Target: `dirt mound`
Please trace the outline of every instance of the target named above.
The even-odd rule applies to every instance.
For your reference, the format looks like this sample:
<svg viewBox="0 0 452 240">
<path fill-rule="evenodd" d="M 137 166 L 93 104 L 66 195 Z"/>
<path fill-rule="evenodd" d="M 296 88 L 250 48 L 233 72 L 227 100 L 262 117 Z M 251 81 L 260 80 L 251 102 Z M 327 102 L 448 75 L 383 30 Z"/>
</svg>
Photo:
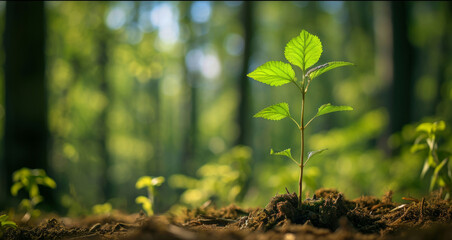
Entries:
<svg viewBox="0 0 452 240">
<path fill-rule="evenodd" d="M 91 217 L 81 220 L 62 218 L 51 218 L 38 225 L 21 225 L 16 229 L 8 229 L 5 235 L 5 239 L 142 239 L 176 239 L 181 240 L 202 239 L 244 239 L 248 240 L 255 239 L 263 240 L 270 239 L 426 239 L 450 239 L 452 232 L 452 202 L 440 198 L 438 193 L 421 199 L 406 198 L 407 203 L 401 204 L 392 202 L 392 192 L 388 192 L 380 199 L 373 197 L 364 196 L 354 200 L 347 200 L 343 194 L 335 190 L 327 189 L 321 189 L 316 191 L 312 198 L 304 200 L 299 208 L 296 193 L 281 194 L 273 197 L 265 208 L 243 209 L 233 205 L 218 209 L 208 204 L 199 208 L 188 210 L 183 214 L 178 216 L 160 216 L 146 217 L 142 215 L 115 215 L 100 217 Z"/>
</svg>

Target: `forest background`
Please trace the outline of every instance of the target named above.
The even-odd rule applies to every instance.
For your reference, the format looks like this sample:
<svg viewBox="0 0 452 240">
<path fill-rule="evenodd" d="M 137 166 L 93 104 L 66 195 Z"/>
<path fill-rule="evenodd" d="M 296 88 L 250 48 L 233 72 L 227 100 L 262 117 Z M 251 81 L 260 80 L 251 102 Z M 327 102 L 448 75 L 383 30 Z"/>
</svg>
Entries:
<svg viewBox="0 0 452 240">
<path fill-rule="evenodd" d="M 17 206 L 21 197 L 11 197 L 10 190 L 12 173 L 22 167 L 45 169 L 58 184 L 55 190 L 43 188 L 44 202 L 38 205 L 43 209 L 70 216 L 89 215 L 94 205 L 109 202 L 114 208 L 129 212 L 140 211 L 134 199 L 145 191 L 134 188 L 139 176 L 165 176 L 166 182 L 157 189 L 155 212 L 176 211 L 182 206 L 196 207 L 211 199 L 219 206 L 234 203 L 247 207 L 264 206 L 274 194 L 297 190 L 298 170 L 288 159 L 269 155 L 270 148 L 281 150 L 291 146 L 296 156 L 299 137 L 290 124 L 251 118 L 257 111 L 276 102 L 286 101 L 296 110 L 302 103 L 296 91 L 289 87 L 271 88 L 249 78 L 245 75 L 269 60 L 284 60 L 284 45 L 304 29 L 320 38 L 324 49 L 320 62 L 339 60 L 352 62 L 357 65 L 325 74 L 312 84 L 306 105 L 306 116 L 312 116 L 324 102 L 355 107 L 353 112 L 319 118 L 306 133 L 308 150 L 330 149 L 310 162 L 305 171 L 305 195 L 321 187 L 336 188 L 351 198 L 367 195 L 381 196 L 388 190 L 395 190 L 395 202 L 403 196 L 419 197 L 428 193 L 429 175 L 423 180 L 419 178 L 425 155 L 410 153 L 416 135 L 415 128 L 420 122 L 444 120 L 448 126 L 440 144 L 451 150 L 452 102 L 452 7 L 451 2 L 343 2 L 339 1 L 299 2 L 264 1 L 260 2 L 56 2 L 0 2 L 0 65 L 0 203 L 1 209 Z"/>
</svg>

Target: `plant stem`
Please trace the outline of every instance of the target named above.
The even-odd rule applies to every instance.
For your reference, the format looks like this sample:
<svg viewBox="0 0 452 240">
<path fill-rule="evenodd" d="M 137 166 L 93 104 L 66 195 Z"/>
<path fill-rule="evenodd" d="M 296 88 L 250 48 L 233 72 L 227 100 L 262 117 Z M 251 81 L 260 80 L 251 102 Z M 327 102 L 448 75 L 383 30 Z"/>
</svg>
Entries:
<svg viewBox="0 0 452 240">
<path fill-rule="evenodd" d="M 301 207 L 302 203 L 302 183 L 304 164 L 303 165 L 304 151 L 304 108 L 305 100 L 304 81 L 304 74 L 302 83 L 303 88 L 302 95 L 301 117 L 300 129 L 301 133 L 301 148 L 300 165 L 300 169 L 299 186 L 299 190 L 298 207 Z"/>
</svg>

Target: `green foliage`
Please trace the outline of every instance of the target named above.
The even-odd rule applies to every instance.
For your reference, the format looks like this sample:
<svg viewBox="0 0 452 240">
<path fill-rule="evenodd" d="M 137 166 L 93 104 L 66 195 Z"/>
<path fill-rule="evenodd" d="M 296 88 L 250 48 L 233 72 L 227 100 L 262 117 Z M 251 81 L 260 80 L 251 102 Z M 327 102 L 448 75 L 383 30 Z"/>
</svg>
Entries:
<svg viewBox="0 0 452 240">
<path fill-rule="evenodd" d="M 285 156 L 292 160 L 293 161 L 298 165 L 298 162 L 292 157 L 291 153 L 291 149 L 289 147 L 288 149 L 278 152 L 274 152 L 274 150 L 272 149 L 270 150 L 270 154 L 273 155 Z"/>
<path fill-rule="evenodd" d="M 438 148 L 438 132 L 442 132 L 446 129 L 446 125 L 444 121 L 438 121 L 440 122 L 426 123 L 422 123 L 416 128 L 416 132 L 420 134 L 416 139 L 411 149 L 413 153 L 422 151 L 427 153 L 420 176 L 422 179 L 430 169 L 433 169 L 433 174 L 430 183 L 429 190 L 432 191 L 437 186 L 446 191 L 446 198 L 449 198 L 452 187 L 452 175 L 449 162 L 451 154 L 449 151 L 442 150 Z"/>
<path fill-rule="evenodd" d="M 295 73 L 290 64 L 278 61 L 270 61 L 259 67 L 254 71 L 247 75 L 250 77 L 260 82 L 267 84 L 271 86 L 279 86 L 295 81 Z"/>
<path fill-rule="evenodd" d="M 105 214 L 110 215 L 113 209 L 111 204 L 107 202 L 108 203 L 101 204 L 97 204 L 92 207 L 92 210 L 93 214 L 97 215 L 101 215 Z"/>
<path fill-rule="evenodd" d="M 329 103 L 327 104 L 325 104 L 320 107 L 319 108 L 317 113 L 315 116 L 315 117 L 330 113 L 340 111 L 349 111 L 353 110 L 353 108 L 349 106 L 334 106 Z"/>
<path fill-rule="evenodd" d="M 28 221 L 32 217 L 36 217 L 40 215 L 40 211 L 34 208 L 36 205 L 43 201 L 43 197 L 39 194 L 39 185 L 40 185 L 52 188 L 56 188 L 56 184 L 54 180 L 46 175 L 45 170 L 41 169 L 35 169 L 23 168 L 18 170 L 13 173 L 13 184 L 10 189 L 13 196 L 17 196 L 19 190 L 23 188 L 27 191 L 29 195 L 29 199 L 21 199 L 20 207 L 26 210 L 26 215 L 25 213 L 23 221 Z"/>
<path fill-rule="evenodd" d="M 244 193 L 243 187 L 248 178 L 251 171 L 249 165 L 252 155 L 252 149 L 246 146 L 236 146 L 220 156 L 218 160 L 202 165 L 197 172 L 199 178 L 195 178 L 179 174 L 172 175 L 169 180 L 170 187 L 176 188 L 185 189 L 181 196 L 180 202 L 191 207 L 197 207 L 209 200 L 212 200 L 219 204 L 228 204 L 232 202 L 236 202 L 240 200 L 240 196 Z"/>
<path fill-rule="evenodd" d="M 333 61 L 335 62 L 330 62 L 319 66 L 308 71 L 306 74 L 309 78 L 309 79 L 313 80 L 315 78 L 328 71 L 338 67 L 353 65 L 352 63 L 340 61 Z"/>
<path fill-rule="evenodd" d="M 308 160 L 312 157 L 326 150 L 326 149 L 309 152 L 306 162 L 303 161 L 304 155 L 304 131 L 310 123 L 317 117 L 328 113 L 353 110 L 353 108 L 348 106 L 334 106 L 329 103 L 321 106 L 315 116 L 304 125 L 304 113 L 305 97 L 310 84 L 313 79 L 326 72 L 337 67 L 353 65 L 352 63 L 337 61 L 328 63 L 309 69 L 307 69 L 317 63 L 323 51 L 320 39 L 304 30 L 302 30 L 299 36 L 294 38 L 286 45 L 284 53 L 286 58 L 290 63 L 299 67 L 302 71 L 302 78 L 299 82 L 292 73 L 294 72 L 290 65 L 280 62 L 268 62 L 247 75 L 257 81 L 265 83 L 271 86 L 279 86 L 291 82 L 299 89 L 302 96 L 301 121 L 299 123 L 291 117 L 289 110 L 289 105 L 286 103 L 279 103 L 266 108 L 254 115 L 254 117 L 259 117 L 270 120 L 280 120 L 288 117 L 295 123 L 301 134 L 301 151 L 300 162 L 295 161 L 292 156 L 289 149 L 275 153 L 272 149 L 270 154 L 286 156 L 297 164 L 300 168 L 299 195 L 299 206 L 301 205 L 302 195 L 302 183 L 303 169 Z"/>
<path fill-rule="evenodd" d="M 141 204 L 143 209 L 145 210 L 148 215 L 148 216 L 152 216 L 154 213 L 153 209 L 154 199 L 156 192 L 155 193 L 155 188 L 161 185 L 162 185 L 165 180 L 165 178 L 161 176 L 153 178 L 154 177 L 146 176 L 142 176 L 137 180 L 136 184 L 136 188 L 139 189 L 146 188 L 147 190 L 147 197 L 145 196 L 138 196 L 135 200 L 137 204 Z"/>
<path fill-rule="evenodd" d="M 6 229 L 11 228 L 17 228 L 17 226 L 15 222 L 8 220 L 8 215 L 4 214 L 2 215 L 0 215 L 0 239 L 3 236 L 6 230 Z"/>
<path fill-rule="evenodd" d="M 290 117 L 289 106 L 287 103 L 283 102 L 283 103 L 276 104 L 268 107 L 260 111 L 253 116 L 257 118 L 259 117 L 270 120 L 280 120 L 286 118 L 286 117 Z"/>
<path fill-rule="evenodd" d="M 286 58 L 290 63 L 299 67 L 304 72 L 308 68 L 315 64 L 319 59 L 322 53 L 322 44 L 320 40 L 317 36 L 311 34 L 304 30 L 302 30 L 299 36 L 294 38 L 286 45 L 284 54 Z"/>
<path fill-rule="evenodd" d="M 317 155 L 318 155 L 327 150 L 328 149 L 320 149 L 322 150 L 318 150 L 309 152 L 305 163 L 304 164 L 305 166 L 307 162 L 312 158 Z"/>
</svg>

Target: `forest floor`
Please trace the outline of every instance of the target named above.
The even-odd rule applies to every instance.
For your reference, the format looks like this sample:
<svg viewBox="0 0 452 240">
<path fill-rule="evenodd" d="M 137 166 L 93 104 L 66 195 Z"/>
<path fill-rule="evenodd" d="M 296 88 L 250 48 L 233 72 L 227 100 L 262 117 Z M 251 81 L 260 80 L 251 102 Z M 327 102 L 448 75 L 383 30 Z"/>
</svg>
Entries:
<svg viewBox="0 0 452 240">
<path fill-rule="evenodd" d="M 82 219 L 58 218 L 49 218 L 35 224 L 19 224 L 18 229 L 8 229 L 3 238 L 7 239 L 47 239 L 130 239 L 134 240 L 145 239 L 179 240 L 212 239 L 218 240 L 233 239 L 259 240 L 282 239 L 286 240 L 309 239 L 452 239 L 452 206 L 451 201 L 442 200 L 438 192 L 421 199 L 408 199 L 406 204 L 392 202 L 392 192 L 388 192 L 381 199 L 374 197 L 364 196 L 354 200 L 348 200 L 340 193 L 334 190 L 321 189 L 316 191 L 313 197 L 304 201 L 301 208 L 297 207 L 297 194 L 286 194 L 274 196 L 265 208 L 243 209 L 233 205 L 217 209 L 212 206 L 203 206 L 196 209 L 188 210 L 179 216 L 159 215 L 148 218 L 142 214 L 125 215 L 119 214 L 112 214 L 108 216 L 92 216 Z"/>
</svg>

